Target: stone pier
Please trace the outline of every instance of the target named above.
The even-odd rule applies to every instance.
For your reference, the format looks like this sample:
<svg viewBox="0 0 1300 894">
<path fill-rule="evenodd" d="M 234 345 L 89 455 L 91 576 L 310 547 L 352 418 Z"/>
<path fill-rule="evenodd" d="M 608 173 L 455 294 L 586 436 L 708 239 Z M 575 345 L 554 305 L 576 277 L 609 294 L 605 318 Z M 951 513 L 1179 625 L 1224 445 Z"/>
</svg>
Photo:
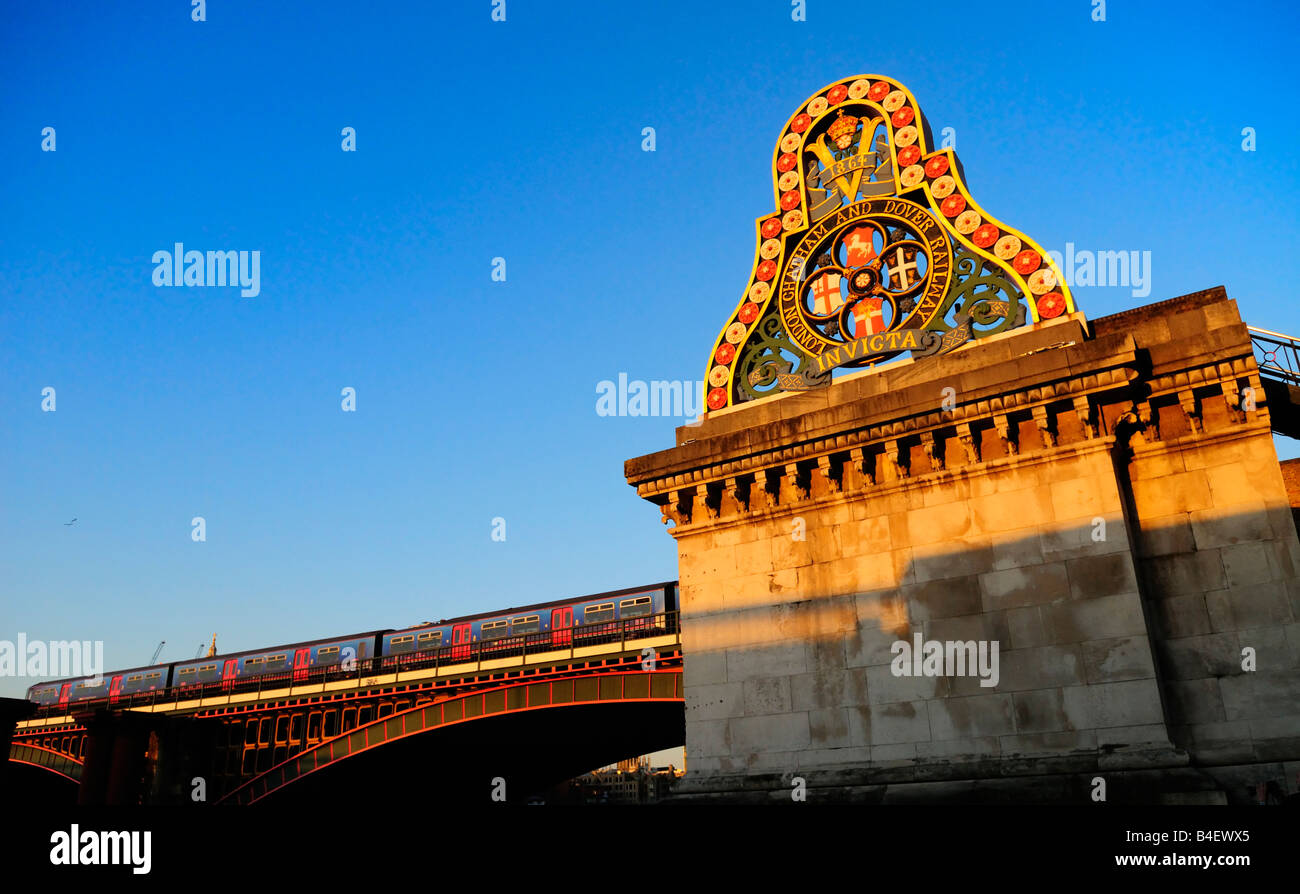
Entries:
<svg viewBox="0 0 1300 894">
<path fill-rule="evenodd" d="M 785 801 L 801 779 L 811 801 L 1090 801 L 1102 784 L 1109 802 L 1249 802 L 1262 782 L 1293 792 L 1300 759 L 1300 543 L 1272 438 L 1269 407 L 1237 305 L 1218 288 L 1091 321 L 1073 314 L 972 342 L 936 363 L 906 362 L 843 376 L 828 387 L 745 402 L 678 430 L 676 447 L 626 462 L 626 478 L 642 497 L 658 505 L 678 545 L 683 619 L 688 774 L 681 790 L 687 797 Z M 927 640 L 998 645 L 997 685 L 974 675 L 899 675 L 895 645 L 918 635 Z"/>
</svg>

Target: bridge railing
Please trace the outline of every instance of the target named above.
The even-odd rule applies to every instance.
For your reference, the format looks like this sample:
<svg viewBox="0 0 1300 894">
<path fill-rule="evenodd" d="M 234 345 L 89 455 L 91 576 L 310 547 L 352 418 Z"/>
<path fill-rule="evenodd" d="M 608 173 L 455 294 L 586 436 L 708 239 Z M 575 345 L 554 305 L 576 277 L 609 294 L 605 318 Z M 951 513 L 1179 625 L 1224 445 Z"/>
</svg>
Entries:
<svg viewBox="0 0 1300 894">
<path fill-rule="evenodd" d="M 1300 385 L 1300 341 L 1290 336 L 1251 326 L 1247 326 L 1256 358 L 1258 368 L 1262 374 L 1285 381 L 1289 384 Z"/>
<path fill-rule="evenodd" d="M 362 679 L 383 674 L 472 664 L 479 665 L 484 661 L 566 651 L 572 656 L 578 648 L 616 643 L 679 632 L 679 616 L 676 611 L 655 615 L 530 634 L 504 637 L 465 644 L 447 645 L 434 650 L 358 659 L 350 663 L 296 670 L 291 668 L 283 671 L 226 681 L 218 680 L 177 686 L 147 693 L 123 694 L 113 701 L 108 696 L 74 702 L 69 707 L 43 706 L 37 711 L 37 717 L 66 714 L 70 708 L 79 712 L 108 707 L 119 710 L 240 693 L 281 690 L 293 686 Z"/>
</svg>

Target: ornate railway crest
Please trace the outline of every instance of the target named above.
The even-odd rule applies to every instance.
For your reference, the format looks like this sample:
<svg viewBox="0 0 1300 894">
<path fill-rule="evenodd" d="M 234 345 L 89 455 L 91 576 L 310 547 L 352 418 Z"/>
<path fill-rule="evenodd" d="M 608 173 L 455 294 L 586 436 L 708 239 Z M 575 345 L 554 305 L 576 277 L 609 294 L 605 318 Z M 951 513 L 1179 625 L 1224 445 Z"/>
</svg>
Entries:
<svg viewBox="0 0 1300 894">
<path fill-rule="evenodd" d="M 1068 288 L 1051 259 L 1027 236 L 988 216 L 968 193 L 953 149 L 930 150 L 931 130 L 910 93 L 897 82 L 876 75 L 846 79 L 816 93 L 786 125 L 773 157 L 776 211 L 757 220 L 757 258 L 745 294 L 716 341 L 709 359 L 707 405 L 712 411 L 780 391 L 805 390 L 829 384 L 833 368 L 870 366 L 910 351 L 914 357 L 941 354 L 974 339 L 1076 311 Z"/>
</svg>

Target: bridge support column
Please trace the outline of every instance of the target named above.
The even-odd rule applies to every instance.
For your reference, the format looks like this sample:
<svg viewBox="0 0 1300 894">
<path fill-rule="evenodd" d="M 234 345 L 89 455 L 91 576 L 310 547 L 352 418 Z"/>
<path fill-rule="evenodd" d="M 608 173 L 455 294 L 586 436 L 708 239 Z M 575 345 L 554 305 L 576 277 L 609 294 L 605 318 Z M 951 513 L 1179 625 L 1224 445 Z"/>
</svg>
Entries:
<svg viewBox="0 0 1300 894">
<path fill-rule="evenodd" d="M 6 757 L 0 770 L 0 790 L 4 790 L 6 781 L 5 776 L 8 771 L 9 762 L 8 757 L 14 731 L 17 723 L 33 715 L 38 707 L 35 703 L 21 699 L 0 698 L 0 750 Z"/>
<path fill-rule="evenodd" d="M 1300 547 L 1273 445 L 1267 400 L 1240 414 L 1224 394 L 1258 376 L 1247 328 L 1220 288 L 1086 323 L 1076 315 L 989 337 L 946 355 L 841 377 L 828 387 L 746 403 L 679 430 L 677 447 L 628 461 L 626 478 L 672 522 L 679 553 L 688 771 L 681 791 L 699 797 L 786 801 L 803 785 L 809 800 L 1088 800 L 1101 790 L 1110 801 L 1248 800 L 1259 782 L 1279 781 L 1288 791 L 1300 752 Z M 689 497 L 741 480 L 783 481 L 804 468 L 837 470 L 766 490 L 767 499 L 723 500 L 715 513 Z"/>
<path fill-rule="evenodd" d="M 212 738 L 219 728 L 215 722 L 132 711 L 101 710 L 80 719 L 87 727 L 87 743 L 78 803 L 89 805 L 172 804 L 191 803 L 191 782 L 207 770 L 201 759 L 213 751 Z"/>
</svg>

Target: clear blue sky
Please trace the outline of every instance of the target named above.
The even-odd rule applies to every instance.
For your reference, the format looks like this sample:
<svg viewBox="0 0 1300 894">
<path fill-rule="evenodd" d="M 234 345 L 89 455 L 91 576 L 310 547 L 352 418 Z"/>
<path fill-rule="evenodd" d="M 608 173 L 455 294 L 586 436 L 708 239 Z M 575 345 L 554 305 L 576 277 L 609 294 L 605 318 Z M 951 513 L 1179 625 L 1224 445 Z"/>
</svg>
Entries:
<svg viewBox="0 0 1300 894">
<path fill-rule="evenodd" d="M 1106 23 L 1091 21 L 1091 3 L 930 3 L 899 8 L 809 0 L 807 22 L 791 22 L 790 3 L 508 2 L 506 23 L 492 23 L 489 3 L 209 2 L 206 23 L 191 22 L 188 1 L 7 3 L 0 16 L 0 421 L 0 639 L 104 639 L 109 668 L 142 664 L 165 638 L 164 660 L 188 658 L 216 631 L 223 652 L 400 624 L 675 578 L 675 543 L 621 476 L 624 459 L 670 446 L 678 419 L 598 417 L 595 385 L 606 378 L 698 380 L 717 329 L 743 290 L 753 257 L 753 219 L 771 209 L 769 166 L 780 127 L 810 93 L 849 73 L 886 73 L 910 87 L 936 130 L 952 126 L 973 194 L 987 210 L 1051 248 L 1150 251 L 1151 295 L 1135 299 L 1128 288 L 1078 288 L 1077 301 L 1093 317 L 1223 283 L 1251 323 L 1300 334 L 1290 275 L 1298 245 L 1295 5 L 1109 2 Z M 178 241 L 191 248 L 261 251 L 261 292 L 153 287 L 151 254 Z M 340 411 L 342 387 L 357 389 L 357 413 Z M 0 680 L 0 695 L 20 695 L 31 680 Z M 343 127 L 356 127 L 358 152 L 340 151 Z M 207 542 L 191 541 L 191 517 L 207 519 Z M 644 126 L 657 128 L 657 152 L 640 151 Z M 57 388 L 57 412 L 41 412 L 43 387 Z M 1258 151 L 1242 152 L 1242 127 L 1256 128 Z M 45 126 L 56 127 L 57 152 L 39 150 Z M 490 280 L 495 256 L 507 259 L 507 282 Z M 507 520 L 505 543 L 489 538 L 496 516 Z"/>
</svg>

